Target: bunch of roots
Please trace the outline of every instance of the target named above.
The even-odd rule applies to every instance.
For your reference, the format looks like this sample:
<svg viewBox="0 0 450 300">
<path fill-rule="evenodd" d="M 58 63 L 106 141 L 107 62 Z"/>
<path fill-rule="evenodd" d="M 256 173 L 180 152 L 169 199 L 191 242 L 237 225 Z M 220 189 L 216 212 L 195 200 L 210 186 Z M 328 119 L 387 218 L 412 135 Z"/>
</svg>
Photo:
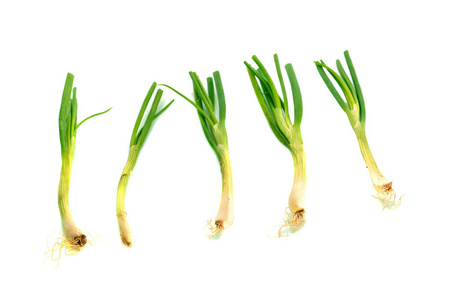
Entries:
<svg viewBox="0 0 450 300">
<path fill-rule="evenodd" d="M 304 217 L 305 211 L 304 209 L 301 209 L 295 212 L 296 213 L 291 213 L 287 207 L 286 211 L 286 215 L 284 220 L 284 224 L 279 228 L 278 233 L 278 237 L 286 237 L 290 235 L 292 233 L 294 233 L 301 229 L 304 225 L 306 221 Z"/>
</svg>

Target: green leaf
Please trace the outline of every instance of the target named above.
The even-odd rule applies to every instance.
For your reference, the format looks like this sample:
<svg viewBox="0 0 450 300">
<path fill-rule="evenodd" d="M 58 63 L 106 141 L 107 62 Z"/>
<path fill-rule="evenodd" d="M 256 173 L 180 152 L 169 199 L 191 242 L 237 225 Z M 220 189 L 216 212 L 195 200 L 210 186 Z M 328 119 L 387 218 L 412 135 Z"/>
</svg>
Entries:
<svg viewBox="0 0 450 300">
<path fill-rule="evenodd" d="M 282 107 L 281 105 L 280 98 L 277 92 L 276 93 L 276 88 L 274 83 L 269 74 L 262 63 L 261 62 L 257 57 L 255 54 L 252 58 L 255 62 L 261 71 L 269 86 L 271 91 L 272 91 L 272 95 L 274 98 L 274 104 L 276 108 L 280 108 Z"/>
<path fill-rule="evenodd" d="M 257 74 L 256 70 L 248 63 L 244 61 L 245 66 L 246 65 L 247 69 L 252 85 L 252 86 L 262 109 L 266 116 L 266 111 L 268 114 L 271 110 L 270 104 L 267 101 L 265 95 L 264 97 L 264 92 L 256 79 L 258 75 Z M 269 123 L 271 120 L 268 119 Z M 261 80 L 260 83 L 261 85 Z"/>
<path fill-rule="evenodd" d="M 244 62 L 247 67 L 248 74 L 254 90 L 256 96 L 261 108 L 272 131 L 277 138 L 282 144 L 288 148 L 290 147 L 288 139 L 284 135 L 280 130 L 274 117 L 273 113 L 268 105 L 264 96 L 261 88 L 258 83 L 256 79 L 256 71 L 246 62 Z"/>
<path fill-rule="evenodd" d="M 352 61 L 349 54 L 348 50 L 344 52 L 344 55 L 353 81 L 358 103 L 359 103 L 360 113 L 360 121 L 363 126 L 365 126 L 366 113 L 365 108 L 365 104 L 363 95 L 357 75 Z"/>
<path fill-rule="evenodd" d="M 218 144 L 214 136 L 213 131 L 213 127 L 210 126 L 207 122 L 205 118 L 201 113 L 197 111 L 203 132 L 209 144 L 213 149 L 216 153 Z M 201 105 L 201 101 L 199 98 L 197 91 L 194 88 L 194 98 L 196 102 L 196 103 Z"/>
<path fill-rule="evenodd" d="M 154 118 L 155 119 L 159 117 L 165 110 L 167 110 L 174 101 L 173 99 L 170 103 L 169 103 L 157 113 L 156 114 Z"/>
<path fill-rule="evenodd" d="M 208 96 L 206 91 L 203 86 L 198 76 L 195 72 L 189 72 L 189 74 L 193 82 L 194 88 L 194 90 L 196 90 L 201 101 L 206 106 L 207 110 L 205 113 L 208 112 L 208 114 L 214 124 L 218 123 L 217 122 L 217 121 L 212 103 Z"/>
<path fill-rule="evenodd" d="M 261 69 L 257 69 L 256 72 L 256 76 L 258 79 L 260 83 L 261 87 L 261 89 L 268 105 L 268 106 L 272 112 L 277 108 L 275 101 L 275 99 L 277 96 L 277 91 L 273 91 L 269 83 L 266 79 Z M 284 111 L 284 106 L 282 106 L 282 107 Z"/>
<path fill-rule="evenodd" d="M 269 109 L 272 115 L 274 115 L 274 110 L 276 110 L 276 107 L 274 103 L 274 98 L 273 93 L 270 89 L 269 84 L 268 86 L 267 82 L 259 80 L 260 85 L 262 93 L 262 94 Z"/>
<path fill-rule="evenodd" d="M 353 109 L 355 105 L 358 105 L 357 100 L 358 99 L 353 98 L 353 96 L 350 90 L 347 86 L 345 82 L 334 70 L 329 67 L 322 61 L 321 60 L 321 64 L 329 73 L 338 84 L 342 91 L 346 99 L 348 105 L 350 109 Z"/>
<path fill-rule="evenodd" d="M 66 77 L 60 108 L 59 117 L 59 131 L 61 148 L 62 154 L 68 153 L 69 149 L 69 139 L 70 141 L 68 126 L 68 120 L 70 115 L 71 103 L 71 99 L 72 89 L 74 78 L 74 74 L 68 73 Z"/>
<path fill-rule="evenodd" d="M 278 59 L 278 55 L 276 54 L 275 53 L 274 57 L 277 73 L 280 83 L 282 91 L 283 96 L 284 108 L 285 115 L 286 119 L 290 121 L 289 111 L 288 106 L 288 102 L 286 90 L 282 74 L 279 61 Z"/>
<path fill-rule="evenodd" d="M 147 138 L 149 134 L 154 117 L 159 104 L 162 97 L 163 92 L 160 88 L 158 90 L 153 101 L 150 111 L 146 119 L 138 138 L 136 142 L 137 148 L 138 146 L 139 151 Z"/>
<path fill-rule="evenodd" d="M 275 108 L 275 104 L 273 98 L 269 85 L 262 72 L 260 69 L 256 70 L 249 64 L 246 62 L 243 63 L 246 64 L 249 74 L 250 76 L 250 71 L 256 79 L 257 78 L 258 78 L 260 86 L 258 84 L 258 89 L 260 90 L 264 100 L 264 102 L 268 110 L 273 114 L 273 109 Z"/>
<path fill-rule="evenodd" d="M 112 107 L 107 110 L 99 113 L 97 113 L 92 115 L 86 118 L 76 126 L 75 130 L 77 130 L 81 125 L 82 124 L 89 119 L 93 118 L 93 117 L 101 115 L 106 113 L 112 109 Z"/>
<path fill-rule="evenodd" d="M 294 109 L 294 126 L 298 126 L 301 124 L 303 108 L 302 103 L 302 98 L 300 88 L 292 65 L 288 63 L 285 67 L 290 83 L 293 97 Z"/>
<path fill-rule="evenodd" d="M 76 136 L 76 132 L 77 116 L 77 105 L 78 107 L 76 93 L 77 90 L 75 86 L 73 89 L 73 95 L 71 101 L 70 120 L 70 132 L 69 136 L 70 140 L 71 138 Z"/>
<path fill-rule="evenodd" d="M 207 79 L 207 83 L 208 95 L 212 103 L 213 109 L 215 112 L 215 98 L 214 83 L 213 78 L 209 77 Z"/>
<path fill-rule="evenodd" d="M 214 80 L 217 93 L 218 102 L 219 114 L 219 121 L 220 123 L 224 123 L 226 118 L 226 107 L 224 91 L 219 71 L 217 71 L 213 73 Z"/>
<path fill-rule="evenodd" d="M 213 127 L 215 123 L 213 123 L 213 122 L 209 116 L 204 112 L 202 108 L 195 103 L 184 95 L 172 87 L 168 85 L 164 84 L 159 84 L 162 86 L 164 86 L 168 88 L 186 100 L 197 109 L 198 112 L 203 115 L 210 125 L 211 126 Z"/>
<path fill-rule="evenodd" d="M 350 80 L 347 74 L 340 61 L 341 60 L 337 60 L 336 62 L 337 68 L 341 77 L 342 78 L 349 89 L 354 99 L 358 99 L 357 98 L 353 84 Z"/>
<path fill-rule="evenodd" d="M 316 61 L 315 63 L 318 71 L 324 82 L 340 106 L 345 112 L 349 112 L 349 107 L 347 103 L 342 98 L 325 72 L 321 63 Z"/>
<path fill-rule="evenodd" d="M 137 144 L 138 136 L 138 134 L 137 134 L 141 124 L 141 122 L 147 107 L 153 93 L 158 83 L 154 82 L 153 82 L 141 106 L 137 119 L 136 119 L 131 138 L 130 143 L 130 147 Z"/>
</svg>

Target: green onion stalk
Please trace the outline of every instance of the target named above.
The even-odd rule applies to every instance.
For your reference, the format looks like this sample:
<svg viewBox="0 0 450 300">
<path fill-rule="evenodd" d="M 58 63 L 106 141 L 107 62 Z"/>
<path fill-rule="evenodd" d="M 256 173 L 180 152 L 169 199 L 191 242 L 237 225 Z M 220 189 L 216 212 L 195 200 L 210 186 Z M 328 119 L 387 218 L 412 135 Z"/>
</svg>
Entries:
<svg viewBox="0 0 450 300">
<path fill-rule="evenodd" d="M 225 96 L 219 71 L 213 72 L 213 78 L 207 77 L 207 91 L 204 87 L 198 76 L 195 72 L 188 72 L 193 82 L 194 96 L 194 101 L 193 101 L 168 85 L 164 85 L 182 97 L 190 103 L 197 109 L 198 115 L 205 137 L 215 153 L 218 159 L 222 176 L 222 197 L 220 203 L 219 210 L 214 222 L 209 221 L 211 232 L 210 239 L 218 239 L 223 234 L 224 230 L 230 227 L 234 221 L 234 215 L 233 200 L 234 202 L 232 175 L 231 165 L 229 156 L 227 132 L 225 124 L 226 112 Z"/>
<path fill-rule="evenodd" d="M 362 92 L 356 72 L 348 51 L 344 51 L 344 55 L 351 76 L 351 80 L 339 60 L 336 61 L 337 68 L 339 73 L 335 72 L 322 61 L 315 61 L 316 66 L 319 73 L 328 88 L 342 109 L 346 114 L 355 133 L 359 144 L 360 150 L 370 174 L 372 183 L 376 193 L 375 198 L 379 200 L 383 208 L 393 209 L 399 206 L 401 202 L 401 197 L 397 199 L 396 193 L 392 187 L 392 182 L 382 175 L 377 165 L 369 147 L 365 130 L 366 116 L 365 104 Z M 336 89 L 326 73 L 325 69 L 337 83 L 345 97 L 345 101 Z"/>
<path fill-rule="evenodd" d="M 147 107 L 158 83 L 154 82 L 150 88 L 143 102 L 134 126 L 129 147 L 129 152 L 127 161 L 121 175 L 118 186 L 117 194 L 116 211 L 122 244 L 130 248 L 132 245 L 132 239 L 125 208 L 125 198 L 127 186 L 130 177 L 135 166 L 140 152 L 151 130 L 153 122 L 173 103 L 173 100 L 158 112 L 157 113 L 158 106 L 161 100 L 163 92 L 160 88 L 157 91 L 149 112 L 144 119 L 144 117 Z"/>
<path fill-rule="evenodd" d="M 95 116 L 108 112 L 111 108 L 103 112 L 95 114 L 85 119 L 81 122 L 77 124 L 77 106 L 76 87 L 73 87 L 74 75 L 68 73 L 66 79 L 61 104 L 59 116 L 59 132 L 61 148 L 62 167 L 58 189 L 58 203 L 62 226 L 62 231 L 64 239 L 59 243 L 60 249 L 65 248 L 71 252 L 78 252 L 86 245 L 87 241 L 86 237 L 76 225 L 73 219 L 69 206 L 69 191 L 71 171 L 75 150 L 76 137 L 77 131 L 80 125 L 87 120 Z"/>
<path fill-rule="evenodd" d="M 258 68 L 253 68 L 249 63 L 244 62 L 247 67 L 248 74 L 258 101 L 270 127 L 277 138 L 292 154 L 294 166 L 294 180 L 291 192 L 289 198 L 289 202 L 283 227 L 282 225 L 278 232 L 278 236 L 284 236 L 297 231 L 302 228 L 305 222 L 305 213 L 304 202 L 306 182 L 306 177 L 305 156 L 303 142 L 300 129 L 303 109 L 302 104 L 302 99 L 299 85 L 292 64 L 285 65 L 286 72 L 290 83 L 294 106 L 294 122 L 292 123 L 290 118 L 287 94 L 277 54 L 275 54 L 274 59 L 278 77 L 281 86 L 282 94 L 281 98 L 272 79 L 264 66 L 256 56 L 252 57 Z"/>
</svg>

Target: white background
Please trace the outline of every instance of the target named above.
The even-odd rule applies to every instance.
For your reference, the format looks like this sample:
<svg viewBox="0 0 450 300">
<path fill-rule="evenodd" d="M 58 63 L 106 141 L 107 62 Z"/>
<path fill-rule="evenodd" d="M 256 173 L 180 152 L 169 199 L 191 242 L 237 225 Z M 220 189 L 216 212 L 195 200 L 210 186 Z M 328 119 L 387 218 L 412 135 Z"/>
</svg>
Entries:
<svg viewBox="0 0 450 300">
<path fill-rule="evenodd" d="M 449 82 L 448 10 L 444 1 L 388 1 L 150 1 L 144 2 L 90 1 L 3 1 L 0 5 L 0 80 L 1 256 L 1 292 L 5 299 L 117 299 L 449 299 L 449 174 L 448 146 Z M 193 70 L 203 78 L 220 69 L 227 99 L 227 125 L 235 189 L 236 223 L 216 242 L 204 236 L 205 221 L 216 216 L 221 190 L 219 166 L 205 139 L 193 107 L 172 93 L 164 92 L 165 103 L 175 98 L 173 106 L 157 121 L 140 156 L 127 192 L 127 210 L 135 244 L 131 249 L 121 246 L 115 215 L 115 199 L 118 180 L 127 157 L 129 139 L 138 110 L 152 82 L 167 83 L 189 95 L 193 89 L 187 72 Z M 299 78 L 304 104 L 302 128 L 307 164 L 306 227 L 286 240 L 269 237 L 282 222 L 292 182 L 293 168 L 289 151 L 278 142 L 270 130 L 253 93 L 243 61 L 256 54 L 275 75 L 272 55 L 278 53 L 283 64 L 292 62 Z M 114 106 L 109 113 L 86 122 L 79 128 L 70 192 L 71 209 L 78 227 L 96 241 L 76 256 L 63 256 L 59 264 L 45 258 L 44 251 L 55 242 L 61 225 L 56 201 L 61 161 L 57 119 L 66 72 L 73 72 L 78 89 L 79 119 Z M 322 59 L 331 66 L 349 49 L 366 98 L 368 139 L 377 163 L 399 194 L 406 194 L 399 209 L 385 212 L 373 197 L 370 179 L 349 122 L 320 78 L 312 61 Z"/>
</svg>

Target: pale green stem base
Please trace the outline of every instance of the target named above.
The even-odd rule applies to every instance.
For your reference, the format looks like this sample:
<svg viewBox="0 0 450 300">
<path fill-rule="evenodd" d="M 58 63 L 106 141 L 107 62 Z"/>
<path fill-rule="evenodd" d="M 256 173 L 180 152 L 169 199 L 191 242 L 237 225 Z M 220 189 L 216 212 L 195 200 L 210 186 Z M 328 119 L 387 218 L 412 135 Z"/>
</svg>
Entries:
<svg viewBox="0 0 450 300">
<path fill-rule="evenodd" d="M 138 155 L 138 150 L 137 146 L 132 146 L 129 151 L 129 156 L 126 164 L 123 170 L 118 186 L 117 194 L 116 211 L 116 215 L 118 219 L 119 229 L 122 242 L 126 247 L 131 247 L 132 243 L 131 233 L 129 227 L 126 210 L 125 209 L 125 200 L 126 192 L 128 181 L 136 164 Z"/>
<path fill-rule="evenodd" d="M 221 151 L 219 157 L 221 171 L 222 177 L 222 195 L 218 213 L 214 222 L 214 227 L 211 223 L 211 228 L 212 232 L 210 236 L 211 239 L 215 239 L 220 237 L 224 230 L 230 227 L 234 222 L 234 203 L 233 186 L 231 165 L 230 161 L 227 147 L 220 145 L 218 146 L 221 147 Z"/>
<path fill-rule="evenodd" d="M 279 229 L 278 234 L 279 237 L 286 237 L 302 228 L 305 222 L 304 215 L 305 215 L 304 202 L 306 187 L 306 176 L 305 157 L 303 145 L 301 144 L 291 149 L 294 165 L 294 179 L 292 189 L 289 198 L 289 204 L 288 209 L 286 212 L 284 223 Z"/>
<path fill-rule="evenodd" d="M 72 239 L 81 234 L 81 232 L 76 226 L 71 213 L 69 205 L 69 197 L 70 177 L 72 162 L 70 158 L 63 158 L 60 179 L 58 190 L 58 204 L 61 218 L 63 234 L 68 239 Z"/>
<path fill-rule="evenodd" d="M 364 127 L 358 122 L 354 127 L 354 129 L 359 145 L 362 155 L 365 161 L 370 174 L 372 183 L 375 190 L 377 194 L 373 196 L 378 199 L 384 208 L 394 209 L 400 205 L 401 197 L 397 201 L 396 197 L 396 193 L 392 187 L 392 182 L 382 175 L 378 167 L 370 150 L 367 139 Z"/>
<path fill-rule="evenodd" d="M 294 168 L 294 179 L 292 189 L 289 198 L 289 207 L 290 213 L 294 214 L 300 211 L 304 211 L 304 200 L 306 188 L 306 176 L 305 155 L 303 145 L 301 145 L 297 148 L 292 150 L 291 153 L 293 158 Z"/>
<path fill-rule="evenodd" d="M 62 227 L 63 234 L 66 241 L 64 244 L 71 250 L 77 250 L 82 247 L 87 243 L 87 238 L 76 225 L 74 221 L 70 210 L 69 203 L 69 193 L 71 173 L 72 164 L 74 151 L 75 140 L 73 137 L 72 141 L 72 145 L 71 153 L 62 156 L 62 163 L 59 186 L 58 187 L 58 205 L 61 219 Z"/>
<path fill-rule="evenodd" d="M 290 149 L 293 160 L 294 170 L 294 177 L 293 184 L 289 198 L 288 210 L 286 212 L 284 223 L 280 228 L 278 232 L 279 237 L 288 235 L 297 231 L 302 228 L 305 222 L 304 218 L 305 212 L 304 205 L 304 201 L 306 189 L 306 173 L 305 156 L 303 144 L 299 127 L 291 127 L 292 129 L 290 137 Z"/>
</svg>

